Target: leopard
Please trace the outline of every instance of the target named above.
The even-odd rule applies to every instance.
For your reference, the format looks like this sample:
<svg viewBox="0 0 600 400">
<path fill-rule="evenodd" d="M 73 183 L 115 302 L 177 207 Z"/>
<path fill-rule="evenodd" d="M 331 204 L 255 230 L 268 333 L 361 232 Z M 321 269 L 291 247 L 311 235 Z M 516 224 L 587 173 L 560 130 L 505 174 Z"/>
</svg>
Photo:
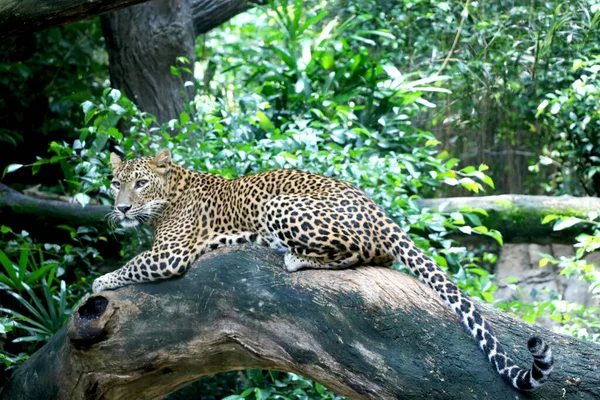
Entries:
<svg viewBox="0 0 600 400">
<path fill-rule="evenodd" d="M 270 247 L 284 254 L 285 269 L 290 272 L 306 269 L 338 269 L 368 265 L 389 267 L 396 261 L 402 263 L 424 284 L 433 290 L 454 313 L 479 346 L 499 375 L 518 390 L 529 391 L 541 385 L 548 377 L 553 368 L 554 361 L 551 349 L 547 342 L 536 336 L 531 337 L 526 345 L 534 360 L 530 369 L 522 369 L 511 359 L 497 338 L 491 325 L 482 315 L 471 298 L 464 294 L 431 257 L 418 247 L 404 230 L 376 203 L 365 193 L 351 184 L 338 179 L 293 169 L 277 169 L 230 179 L 212 173 L 196 172 L 173 161 L 169 149 L 162 149 L 155 155 L 122 160 L 114 151 L 109 156 L 113 177 L 109 188 L 115 200 L 110 218 L 113 223 L 130 228 L 146 223 L 153 229 L 153 243 L 150 249 L 135 256 L 122 267 L 95 279 L 92 288 L 95 293 L 137 283 L 157 281 L 181 275 L 202 255 L 217 248 L 249 243 Z"/>
</svg>

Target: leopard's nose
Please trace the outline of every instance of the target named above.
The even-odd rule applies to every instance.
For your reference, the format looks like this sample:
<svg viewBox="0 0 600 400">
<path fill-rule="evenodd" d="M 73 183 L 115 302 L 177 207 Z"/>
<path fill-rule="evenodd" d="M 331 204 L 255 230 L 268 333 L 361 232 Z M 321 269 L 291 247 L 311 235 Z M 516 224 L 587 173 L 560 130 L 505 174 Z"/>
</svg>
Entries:
<svg viewBox="0 0 600 400">
<path fill-rule="evenodd" d="M 125 214 L 133 207 L 130 205 L 117 205 L 116 208 L 121 212 L 124 214 Z"/>
</svg>

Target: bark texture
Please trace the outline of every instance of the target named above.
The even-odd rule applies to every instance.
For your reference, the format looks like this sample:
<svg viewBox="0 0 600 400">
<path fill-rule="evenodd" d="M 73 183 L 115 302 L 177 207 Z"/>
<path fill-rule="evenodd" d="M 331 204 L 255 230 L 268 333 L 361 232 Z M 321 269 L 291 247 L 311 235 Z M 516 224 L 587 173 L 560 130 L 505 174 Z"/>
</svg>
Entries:
<svg viewBox="0 0 600 400">
<path fill-rule="evenodd" d="M 196 36 L 211 30 L 251 7 L 251 3 L 244 0 L 153 0 L 146 3 L 113 12 L 102 17 L 102 26 L 110 62 L 110 73 L 111 85 L 125 92 L 127 96 L 134 101 L 141 110 L 154 115 L 160 124 L 175 119 L 185 110 L 184 106 L 194 95 L 193 86 L 184 87 L 184 82 L 194 80 L 191 74 L 181 71 L 182 76 L 175 76 L 171 71 L 171 66 L 183 66 L 193 71 L 196 58 L 194 44 Z M 184 56 L 190 61 L 190 65 L 176 65 L 176 57 Z"/>
<path fill-rule="evenodd" d="M 103 30 L 110 61 L 110 69 L 111 85 L 125 92 L 127 96 L 135 102 L 141 110 L 153 114 L 160 123 L 175 119 L 184 111 L 184 104 L 192 98 L 194 93 L 193 86 L 184 87 L 184 81 L 194 81 L 191 74 L 181 71 L 181 76 L 172 75 L 171 66 L 185 67 L 193 71 L 196 57 L 194 46 L 196 36 L 209 31 L 249 8 L 251 4 L 244 0 L 152 0 L 152 1 L 113 12 L 102 17 Z M 190 61 L 189 65 L 176 64 L 176 57 L 184 56 Z"/>
<path fill-rule="evenodd" d="M 179 76 L 172 75 L 171 66 L 183 66 L 176 64 L 176 57 L 185 56 L 192 64 L 184 66 L 193 70 L 195 59 L 195 37 L 220 25 L 240 13 L 252 7 L 254 3 L 244 0 L 141 0 L 63 0 L 48 2 L 37 0 L 0 0 L 0 38 L 24 32 L 29 32 L 102 15 L 102 24 L 110 61 L 111 86 L 121 90 L 138 105 L 141 110 L 155 115 L 160 123 L 177 118 L 184 109 L 184 105 L 193 95 L 193 86 L 184 87 L 184 82 L 193 80 L 192 76 L 184 72 Z"/>
<path fill-rule="evenodd" d="M 531 360 L 525 345 L 527 338 L 534 333 L 548 340 L 555 350 L 556 366 L 549 382 L 530 395 L 517 392 L 500 378 L 454 316 L 429 289 L 421 285 L 413 278 L 393 270 L 369 267 L 340 271 L 317 270 L 288 273 L 283 270 L 281 255 L 251 246 L 218 250 L 203 257 L 181 278 L 148 284 L 142 284 L 93 295 L 85 300 L 65 327 L 43 348 L 17 370 L 2 394 L 2 399 L 147 399 L 158 398 L 204 376 L 223 371 L 251 368 L 265 368 L 296 372 L 316 380 L 340 394 L 356 399 L 594 399 L 600 397 L 600 346 L 552 333 L 486 307 L 481 308 L 495 328 L 501 342 L 521 365 L 530 365 Z"/>
<path fill-rule="evenodd" d="M 194 80 L 190 74 L 183 72 L 180 77 L 171 73 L 171 66 L 193 68 L 195 61 L 195 35 L 190 4 L 189 0 L 152 0 L 152 1 L 116 11 L 102 17 L 102 24 L 107 50 L 109 55 L 111 86 L 124 92 L 142 111 L 151 113 L 162 123 L 178 117 L 184 109 L 184 104 L 193 97 L 193 86 L 184 87 L 184 82 Z M 181 56 L 185 57 L 190 61 L 189 65 L 177 64 L 176 59 Z"/>
</svg>

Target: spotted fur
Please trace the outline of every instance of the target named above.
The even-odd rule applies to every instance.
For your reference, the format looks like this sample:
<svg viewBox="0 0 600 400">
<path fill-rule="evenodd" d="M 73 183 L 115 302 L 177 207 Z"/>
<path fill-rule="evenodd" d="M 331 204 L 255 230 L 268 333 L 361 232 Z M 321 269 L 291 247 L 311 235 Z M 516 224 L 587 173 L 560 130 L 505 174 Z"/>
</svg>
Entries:
<svg viewBox="0 0 600 400">
<path fill-rule="evenodd" d="M 338 269 L 355 265 L 391 265 L 395 259 L 401 261 L 424 283 L 434 290 L 456 314 L 502 377 L 519 390 L 530 390 L 546 379 L 552 369 L 553 361 L 551 349 L 542 339 L 532 337 L 527 344 L 535 362 L 530 369 L 521 369 L 509 357 L 497 339 L 490 324 L 481 316 L 474 304 L 409 237 L 386 213 L 363 192 L 349 184 L 332 178 L 289 169 L 281 169 L 229 180 L 217 175 L 194 172 L 171 162 L 169 150 L 161 150 L 156 157 L 144 157 L 122 162 L 113 152 L 111 159 L 114 175 L 111 189 L 116 200 L 112 218 L 125 226 L 134 226 L 142 222 L 153 225 L 155 238 L 152 248 L 136 256 L 120 269 L 100 277 L 93 284 L 94 292 L 121 287 L 132 283 L 152 281 L 183 274 L 192 262 L 206 252 L 219 247 L 249 242 L 268 245 L 285 253 L 285 265 L 288 271 L 310 268 Z"/>
</svg>

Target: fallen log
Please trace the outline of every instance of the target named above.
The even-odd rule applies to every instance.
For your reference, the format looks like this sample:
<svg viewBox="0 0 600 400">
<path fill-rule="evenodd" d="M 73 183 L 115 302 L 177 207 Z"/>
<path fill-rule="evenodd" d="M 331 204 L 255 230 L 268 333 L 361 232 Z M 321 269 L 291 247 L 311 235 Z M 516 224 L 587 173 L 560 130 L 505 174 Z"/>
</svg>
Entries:
<svg viewBox="0 0 600 400">
<path fill-rule="evenodd" d="M 37 222 L 66 223 L 73 225 L 97 225 L 106 223 L 106 216 L 110 211 L 112 207 L 106 206 L 94 205 L 83 207 L 79 204 L 74 204 L 63 201 L 44 199 L 25 195 L 1 183 L 0 184 L 0 218 L 4 224 L 9 224 L 9 221 L 15 218 L 27 217 L 34 218 Z"/>
<path fill-rule="evenodd" d="M 433 293 L 410 276 L 385 268 L 366 267 L 340 271 L 316 270 L 288 273 L 284 271 L 282 257 L 268 249 L 245 246 L 217 250 L 202 257 L 183 277 L 155 283 L 136 285 L 92 295 L 75 311 L 67 326 L 19 368 L 4 388 L 1 399 L 156 399 L 202 377 L 224 371 L 258 368 L 295 372 L 320 382 L 340 394 L 355 399 L 596 399 L 600 397 L 600 345 L 548 332 L 486 306 L 480 308 L 493 325 L 500 340 L 518 363 L 528 367 L 532 361 L 524 343 L 534 332 L 553 345 L 556 367 L 548 382 L 530 395 L 518 392 L 501 379 L 453 314 Z"/>
<path fill-rule="evenodd" d="M 566 229 L 558 231 L 553 230 L 554 223 L 542 224 L 542 220 L 548 215 L 558 215 L 571 217 L 586 218 L 588 213 L 600 211 L 600 198 L 588 197 L 513 195 L 498 195 L 496 196 L 468 197 L 440 198 L 436 199 L 419 199 L 415 200 L 418 207 L 422 209 L 427 208 L 434 212 L 443 212 L 448 213 L 460 211 L 466 208 L 477 208 L 485 210 L 489 216 L 479 215 L 483 225 L 490 229 L 495 229 L 501 232 L 505 242 L 518 243 L 536 243 L 540 244 L 557 243 L 572 243 L 574 237 L 581 233 L 588 231 L 590 227 L 583 224 L 578 224 Z"/>
</svg>

